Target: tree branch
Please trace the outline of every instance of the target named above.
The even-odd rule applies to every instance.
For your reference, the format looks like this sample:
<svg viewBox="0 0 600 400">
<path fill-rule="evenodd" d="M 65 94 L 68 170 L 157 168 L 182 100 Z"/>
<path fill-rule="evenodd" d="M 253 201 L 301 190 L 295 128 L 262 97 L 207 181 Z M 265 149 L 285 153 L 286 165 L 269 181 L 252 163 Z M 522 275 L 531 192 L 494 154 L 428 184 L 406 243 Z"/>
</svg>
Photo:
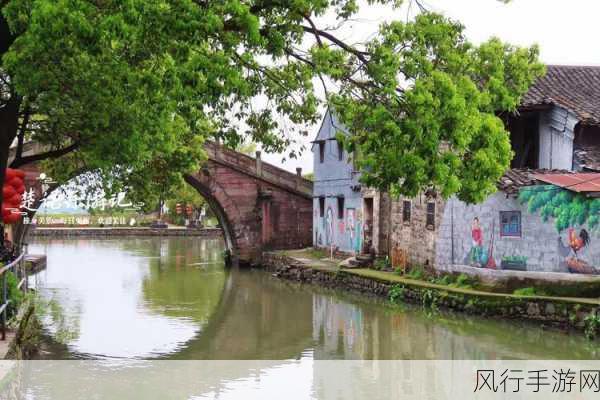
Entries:
<svg viewBox="0 0 600 400">
<path fill-rule="evenodd" d="M 79 147 L 79 143 L 76 142 L 66 147 L 42 153 L 40 153 L 24 157 L 15 158 L 11 164 L 11 168 L 18 168 L 24 165 L 43 160 L 51 158 L 56 158 L 67 154 L 75 150 Z"/>
<path fill-rule="evenodd" d="M 311 26 L 312 27 L 302 25 L 301 27 L 305 32 L 312 33 L 319 43 L 321 38 L 324 38 L 333 43 L 344 50 L 354 55 L 361 61 L 366 64 L 368 63 L 368 59 L 366 58 L 367 52 L 361 51 L 345 43 L 330 33 Z"/>
<path fill-rule="evenodd" d="M 31 113 L 31 108 L 28 100 L 24 110 L 23 120 L 20 128 L 18 134 L 18 140 L 16 152 L 16 159 L 21 159 L 23 154 L 24 138 L 26 129 L 30 119 Z"/>
</svg>

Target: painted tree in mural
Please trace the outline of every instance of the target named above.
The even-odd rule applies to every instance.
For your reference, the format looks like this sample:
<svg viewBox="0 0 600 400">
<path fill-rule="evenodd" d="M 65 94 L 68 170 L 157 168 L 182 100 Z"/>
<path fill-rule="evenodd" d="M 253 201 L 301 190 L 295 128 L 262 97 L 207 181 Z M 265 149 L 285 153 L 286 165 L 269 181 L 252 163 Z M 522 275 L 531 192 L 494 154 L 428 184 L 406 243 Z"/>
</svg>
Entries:
<svg viewBox="0 0 600 400">
<path fill-rule="evenodd" d="M 600 229 L 600 199 L 588 198 L 581 194 L 571 192 L 552 185 L 539 185 L 521 189 L 519 196 L 519 200 L 522 204 L 527 203 L 529 212 L 534 213 L 539 211 L 545 222 L 549 221 L 550 218 L 554 218 L 557 231 L 560 232 L 570 227 L 586 225 L 590 228 L 596 230 Z"/>
<path fill-rule="evenodd" d="M 308 127 L 317 122 L 323 105 L 332 105 L 353 134 L 346 144 L 355 154 L 366 184 L 410 195 L 433 186 L 446 197 L 455 193 L 464 201 L 479 201 L 495 189 L 495 183 L 508 166 L 512 156 L 509 138 L 497 113 L 514 111 L 522 94 L 542 71 L 536 48 L 516 48 L 494 39 L 477 46 L 466 40 L 462 24 L 422 8 L 416 18 L 382 24 L 378 34 L 361 44 L 346 43 L 321 17 L 332 14 L 338 27 L 362 15 L 358 0 L 205 0 L 102 0 L 0 0 L 0 181 L 2 185 L 11 143 L 17 142 L 13 168 L 44 159 L 51 174 L 61 182 L 83 171 L 98 171 L 109 189 L 142 187 L 145 194 L 154 185 L 156 159 L 170 176 L 162 181 L 175 185 L 202 160 L 201 144 L 208 139 L 218 139 L 233 147 L 247 139 L 261 145 L 265 151 L 283 151 L 308 132 Z M 43 144 L 45 151 L 25 156 L 23 144 L 30 140 Z M 368 0 L 394 8 L 402 6 L 402 0 Z M 325 96 L 320 96 L 319 84 L 325 88 Z"/>
</svg>

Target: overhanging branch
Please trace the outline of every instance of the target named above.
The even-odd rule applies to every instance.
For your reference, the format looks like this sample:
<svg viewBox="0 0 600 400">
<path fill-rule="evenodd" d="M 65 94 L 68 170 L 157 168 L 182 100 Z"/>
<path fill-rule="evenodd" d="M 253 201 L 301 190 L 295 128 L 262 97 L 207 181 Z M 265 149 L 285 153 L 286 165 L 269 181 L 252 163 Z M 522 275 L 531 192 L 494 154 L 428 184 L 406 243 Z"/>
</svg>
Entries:
<svg viewBox="0 0 600 400">
<path fill-rule="evenodd" d="M 11 162 L 11 168 L 18 168 L 31 163 L 51 158 L 56 158 L 67 154 L 75 150 L 79 147 L 79 143 L 76 142 L 66 147 L 42 153 L 35 154 L 28 156 L 17 158 Z"/>
</svg>

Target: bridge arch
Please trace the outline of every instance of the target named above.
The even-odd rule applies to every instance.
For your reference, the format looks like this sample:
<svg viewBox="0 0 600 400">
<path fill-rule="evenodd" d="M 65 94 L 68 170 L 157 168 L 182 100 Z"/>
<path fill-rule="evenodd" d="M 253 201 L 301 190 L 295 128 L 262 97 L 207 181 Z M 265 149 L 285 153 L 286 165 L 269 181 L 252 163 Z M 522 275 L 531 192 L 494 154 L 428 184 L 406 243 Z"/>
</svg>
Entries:
<svg viewBox="0 0 600 400">
<path fill-rule="evenodd" d="M 228 215 L 233 213 L 239 217 L 239 210 L 232 206 L 227 212 L 221 204 L 231 205 L 231 202 L 227 201 L 226 193 L 219 187 L 212 189 L 194 175 L 186 175 L 184 178 L 186 182 L 197 190 L 204 199 L 214 213 L 223 232 L 223 237 L 225 241 L 226 248 L 230 253 L 232 257 L 232 262 L 238 263 L 239 249 L 234 229 L 231 221 Z"/>
</svg>

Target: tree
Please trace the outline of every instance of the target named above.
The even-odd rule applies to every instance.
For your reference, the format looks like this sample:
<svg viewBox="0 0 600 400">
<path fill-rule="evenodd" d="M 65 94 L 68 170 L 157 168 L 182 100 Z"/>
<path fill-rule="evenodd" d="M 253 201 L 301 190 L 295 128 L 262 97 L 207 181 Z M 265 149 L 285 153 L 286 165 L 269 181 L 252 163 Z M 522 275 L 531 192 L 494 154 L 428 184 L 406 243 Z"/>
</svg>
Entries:
<svg viewBox="0 0 600 400">
<path fill-rule="evenodd" d="M 528 212 L 532 213 L 539 212 L 545 222 L 554 217 L 556 229 L 559 233 L 567 228 L 575 226 L 587 225 L 591 229 L 596 230 L 600 228 L 600 199 L 594 198 L 589 198 L 582 194 L 573 192 L 553 185 L 539 185 L 535 186 L 523 188 L 519 191 L 519 201 L 523 204 L 527 203 Z"/>
<path fill-rule="evenodd" d="M 284 151 L 318 121 L 320 105 L 331 105 L 352 133 L 346 144 L 357 156 L 365 184 L 409 195 L 433 186 L 446 197 L 456 193 L 468 202 L 480 200 L 494 189 L 494 181 L 508 168 L 511 154 L 508 136 L 497 113 L 514 111 L 521 96 L 543 69 L 537 61 L 537 49 L 517 49 L 494 39 L 478 47 L 466 41 L 461 24 L 424 9 L 413 21 L 383 24 L 378 35 L 361 45 L 348 44 L 317 22 L 326 13 L 334 13 L 340 25 L 360 14 L 357 0 L 219 0 L 95 1 L 81 0 L 0 0 L 0 57 L 0 184 L 7 164 L 10 143 L 17 139 L 13 168 L 42 159 L 60 183 L 83 171 L 94 171 L 104 178 L 106 193 L 126 188 L 143 192 L 180 181 L 181 175 L 196 169 L 203 156 L 201 146 L 204 140 L 215 139 L 234 148 L 245 141 L 258 143 L 264 151 Z M 29 156 L 22 151 L 27 140 L 45 145 L 46 152 Z M 151 181 L 158 167 L 169 168 L 170 177 L 159 185 Z M 394 7 L 400 6 L 401 0 L 370 0 Z M 325 89 L 324 99 L 318 96 L 317 83 Z"/>
</svg>

